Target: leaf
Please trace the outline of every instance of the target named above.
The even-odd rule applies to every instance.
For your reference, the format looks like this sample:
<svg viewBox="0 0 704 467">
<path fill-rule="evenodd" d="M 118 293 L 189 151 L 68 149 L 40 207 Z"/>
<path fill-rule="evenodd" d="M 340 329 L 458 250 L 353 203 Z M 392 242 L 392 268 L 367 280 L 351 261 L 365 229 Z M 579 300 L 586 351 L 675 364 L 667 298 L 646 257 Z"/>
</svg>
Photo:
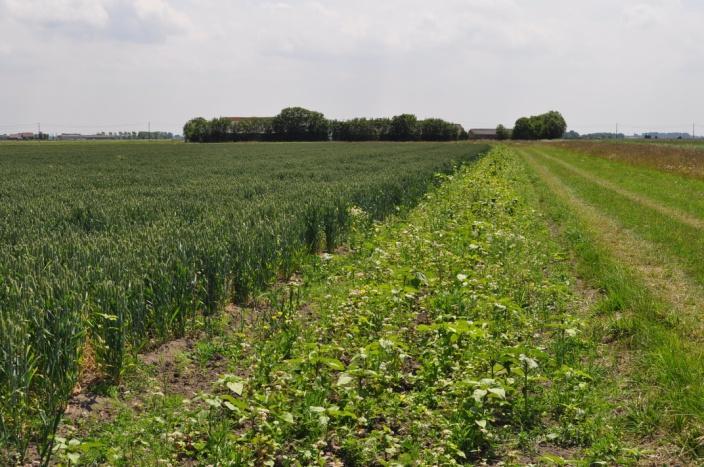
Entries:
<svg viewBox="0 0 704 467">
<path fill-rule="evenodd" d="M 563 458 L 559 456 L 551 454 L 548 454 L 541 456 L 540 461 L 548 465 L 557 465 L 561 466 L 563 465 L 567 465 L 567 461 Z"/>
<path fill-rule="evenodd" d="M 71 464 L 78 464 L 79 461 L 81 456 L 79 455 L 81 454 L 74 452 L 70 452 L 72 453 L 67 453 L 67 457 Z"/>
<path fill-rule="evenodd" d="M 286 422 L 290 424 L 292 424 L 294 423 L 294 419 L 293 415 L 289 412 L 285 412 L 280 415 L 280 417 L 281 419 Z"/>
<path fill-rule="evenodd" d="M 324 407 L 316 406 L 312 406 L 310 407 L 309 408 L 310 412 L 316 413 L 320 413 L 325 412 L 325 408 Z"/>
<path fill-rule="evenodd" d="M 489 392 L 497 396 L 502 399 L 505 399 L 506 395 L 505 390 L 502 388 L 491 388 L 487 390 L 489 391 Z"/>
<path fill-rule="evenodd" d="M 341 371 L 345 369 L 345 365 L 340 361 L 336 359 L 332 358 L 321 358 L 320 361 L 324 364 L 330 368 L 334 370 Z"/>
<path fill-rule="evenodd" d="M 226 385 L 230 391 L 231 391 L 239 396 L 241 396 L 243 392 L 244 386 L 242 382 L 238 382 L 230 381 L 226 383 Z"/>
<path fill-rule="evenodd" d="M 353 379 L 350 375 L 343 373 L 339 376 L 337 383 L 337 386 L 345 386 L 349 384 L 353 381 Z"/>
<path fill-rule="evenodd" d="M 486 429 L 487 421 L 488 420 L 478 420 L 474 422 L 480 427 L 484 429 L 485 427 Z"/>
<path fill-rule="evenodd" d="M 204 401 L 210 406 L 214 408 L 219 408 L 221 405 L 221 400 L 217 398 L 205 398 Z"/>
<path fill-rule="evenodd" d="M 236 408 L 232 403 L 228 401 L 224 401 L 223 404 L 223 405 L 231 411 L 235 411 L 236 409 Z"/>
<path fill-rule="evenodd" d="M 482 399 L 486 396 L 488 392 L 486 390 L 480 389 L 476 389 L 474 392 L 472 397 L 478 402 L 482 402 Z"/>
<path fill-rule="evenodd" d="M 249 406 L 247 402 L 240 398 L 235 398 L 228 394 L 226 394 L 221 396 L 222 401 L 226 401 L 229 403 L 233 406 L 242 410 L 245 410 L 249 408 Z"/>
</svg>

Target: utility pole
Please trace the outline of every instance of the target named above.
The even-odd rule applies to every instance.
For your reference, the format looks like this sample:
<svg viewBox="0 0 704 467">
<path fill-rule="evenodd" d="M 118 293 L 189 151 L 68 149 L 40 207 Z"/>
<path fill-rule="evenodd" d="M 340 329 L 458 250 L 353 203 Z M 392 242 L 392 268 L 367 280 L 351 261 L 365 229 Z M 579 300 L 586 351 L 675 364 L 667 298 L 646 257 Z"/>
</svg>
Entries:
<svg viewBox="0 0 704 467">
<path fill-rule="evenodd" d="M 615 131 L 616 136 L 618 136 L 619 130 L 619 125 L 620 124 L 616 123 L 616 133 Z"/>
<path fill-rule="evenodd" d="M 148 125 L 148 140 L 151 140 L 151 124 L 149 120 Z"/>
</svg>

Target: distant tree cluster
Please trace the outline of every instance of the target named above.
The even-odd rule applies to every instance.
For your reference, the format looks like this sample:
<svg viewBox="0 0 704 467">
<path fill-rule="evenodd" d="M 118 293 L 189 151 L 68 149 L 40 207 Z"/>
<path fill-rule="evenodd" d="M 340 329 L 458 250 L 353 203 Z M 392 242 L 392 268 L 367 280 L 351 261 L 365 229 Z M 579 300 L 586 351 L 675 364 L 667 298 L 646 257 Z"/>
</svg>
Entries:
<svg viewBox="0 0 704 467">
<path fill-rule="evenodd" d="M 559 112 L 552 111 L 541 115 L 519 118 L 516 122 L 512 132 L 512 138 L 517 140 L 561 139 L 566 131 L 567 125 L 563 117 Z"/>
<path fill-rule="evenodd" d="M 209 120 L 200 117 L 190 120 L 184 127 L 184 140 L 192 142 L 217 142 L 240 141 L 267 141 L 272 140 L 273 130 L 273 118 L 258 118 L 258 117 L 235 119 L 222 117 Z"/>
<path fill-rule="evenodd" d="M 222 117 L 209 120 L 198 118 L 190 120 L 184 127 L 184 138 L 188 142 L 261 141 L 449 141 L 466 139 L 467 134 L 461 125 L 435 118 L 422 120 L 411 114 L 404 114 L 388 118 L 379 118 L 373 119 L 359 118 L 343 121 L 326 119 L 322 113 L 298 107 L 285 108 L 274 118 L 230 118 Z"/>
<path fill-rule="evenodd" d="M 461 125 L 434 118 L 419 121 L 414 114 L 403 114 L 389 118 L 382 118 L 372 119 L 360 118 L 344 121 L 330 121 L 331 139 L 337 141 L 452 141 L 462 139 L 466 139 L 467 135 Z"/>
</svg>

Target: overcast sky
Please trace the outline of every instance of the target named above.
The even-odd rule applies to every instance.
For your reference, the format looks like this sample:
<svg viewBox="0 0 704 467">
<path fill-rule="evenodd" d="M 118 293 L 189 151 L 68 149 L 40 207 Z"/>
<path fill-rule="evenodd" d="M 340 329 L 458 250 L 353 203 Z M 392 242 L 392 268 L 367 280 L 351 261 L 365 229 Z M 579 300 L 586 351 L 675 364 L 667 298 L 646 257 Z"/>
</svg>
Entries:
<svg viewBox="0 0 704 467">
<path fill-rule="evenodd" d="M 466 127 L 492 127 L 499 123 L 511 126 L 518 116 L 560 109 L 571 128 L 581 132 L 614 130 L 617 122 L 625 132 L 648 130 L 689 131 L 694 120 L 704 135 L 704 0 L 279 0 L 0 0 L 0 133 L 35 129 L 37 121 L 48 132 L 146 129 L 149 120 L 153 128 L 179 132 L 185 120 L 195 116 L 266 116 L 276 114 L 282 107 L 298 105 L 324 112 L 327 117 L 388 116 L 410 111 L 421 117 L 436 116 L 461 123 Z"/>
</svg>

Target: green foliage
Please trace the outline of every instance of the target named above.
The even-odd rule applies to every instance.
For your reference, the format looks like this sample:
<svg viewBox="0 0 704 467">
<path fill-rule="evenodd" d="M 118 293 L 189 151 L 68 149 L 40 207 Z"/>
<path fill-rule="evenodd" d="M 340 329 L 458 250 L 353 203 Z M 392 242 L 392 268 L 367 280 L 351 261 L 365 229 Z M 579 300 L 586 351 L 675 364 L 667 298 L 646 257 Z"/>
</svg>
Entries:
<svg viewBox="0 0 704 467">
<path fill-rule="evenodd" d="M 236 119 L 221 117 L 208 121 L 202 118 L 193 119 L 186 123 L 184 127 L 184 137 L 187 142 L 202 142 L 252 141 L 269 141 L 273 139 L 273 118 L 262 117 L 240 118 Z"/>
<path fill-rule="evenodd" d="M 389 130 L 388 139 L 394 141 L 413 141 L 419 138 L 420 134 L 417 117 L 412 114 L 401 114 L 403 115 L 394 116 L 391 120 Z"/>
<path fill-rule="evenodd" d="M 322 113 L 312 111 L 299 107 L 290 107 L 282 110 L 273 120 L 272 125 L 275 139 L 281 141 L 323 141 L 329 139 L 328 122 Z"/>
<path fill-rule="evenodd" d="M 35 143 L 0 146 L 0 164 L 5 179 L 0 188 L 0 326 L 0 464 L 21 462 L 32 440 L 45 457 L 51 452 L 54 432 L 78 378 L 81 353 L 88 347 L 102 375 L 112 384 L 124 377 L 125 363 L 134 353 L 201 328 L 211 332 L 225 303 L 246 303 L 250 298 L 298 270 L 307 253 L 335 249 L 353 232 L 417 202 L 435 181 L 437 172 L 451 172 L 456 164 L 474 159 L 484 146 L 428 145 L 417 147 L 365 144 L 352 146 L 263 144 L 238 147 L 223 145 L 198 146 L 167 143 L 60 143 L 48 149 Z M 284 334 L 280 341 L 283 355 L 291 342 L 291 334 Z M 295 291 L 285 303 L 297 303 Z"/>
<path fill-rule="evenodd" d="M 432 118 L 434 119 L 427 119 L 420 122 L 421 131 L 420 134 L 420 139 L 426 141 L 451 141 L 460 139 L 461 133 L 463 130 L 459 125 L 439 119 Z"/>
<path fill-rule="evenodd" d="M 506 129 L 503 125 L 499 124 L 496 128 L 496 134 L 497 140 L 501 141 L 505 140 L 510 139 L 512 134 L 511 130 Z"/>
<path fill-rule="evenodd" d="M 191 119 L 184 127 L 184 139 L 189 142 L 261 141 L 324 141 L 330 139 L 337 141 L 411 141 L 415 140 L 434 141 L 451 141 L 466 138 L 466 132 L 460 125 L 437 119 L 429 119 L 418 122 L 414 115 L 406 114 L 390 118 L 378 118 L 374 119 L 360 118 L 343 121 L 325 119 L 323 114 L 298 107 L 283 109 L 280 114 L 273 118 L 263 117 L 239 118 L 215 118 L 209 121 L 202 118 Z"/>
<path fill-rule="evenodd" d="M 523 117 L 518 119 L 515 124 L 512 133 L 512 138 L 518 140 L 560 139 L 566 131 L 567 125 L 564 119 L 560 113 L 555 111 L 551 111 L 544 114 L 528 117 Z"/>
<path fill-rule="evenodd" d="M 236 338 L 242 351 L 231 364 L 231 373 L 221 377 L 213 390 L 171 410 L 155 409 L 120 420 L 119 426 L 99 427 L 87 442 L 128 452 L 126 440 L 139 433 L 149 447 L 135 445 L 131 456 L 201 464 L 306 465 L 425 465 L 558 463 L 564 465 L 576 463 L 548 453 L 567 448 L 589 463 L 635 463 L 643 453 L 622 447 L 609 424 L 609 410 L 599 393 L 599 368 L 593 359 L 593 348 L 575 311 L 579 303 L 570 291 L 569 264 L 561 258 L 561 249 L 552 241 L 547 224 L 534 210 L 534 194 L 520 190 L 526 188 L 525 169 L 508 150 L 501 148 L 456 175 L 439 177 L 445 182 L 401 221 L 376 225 L 376 234 L 349 256 L 322 258 L 304 269 L 309 306 L 304 313 L 277 294 L 270 299 L 271 315 Z M 154 443 L 167 432 L 174 443 Z M 110 450 L 104 447 L 93 458 L 107 457 Z M 164 422 L 156 431 L 151 427 L 157 417 Z"/>
</svg>

